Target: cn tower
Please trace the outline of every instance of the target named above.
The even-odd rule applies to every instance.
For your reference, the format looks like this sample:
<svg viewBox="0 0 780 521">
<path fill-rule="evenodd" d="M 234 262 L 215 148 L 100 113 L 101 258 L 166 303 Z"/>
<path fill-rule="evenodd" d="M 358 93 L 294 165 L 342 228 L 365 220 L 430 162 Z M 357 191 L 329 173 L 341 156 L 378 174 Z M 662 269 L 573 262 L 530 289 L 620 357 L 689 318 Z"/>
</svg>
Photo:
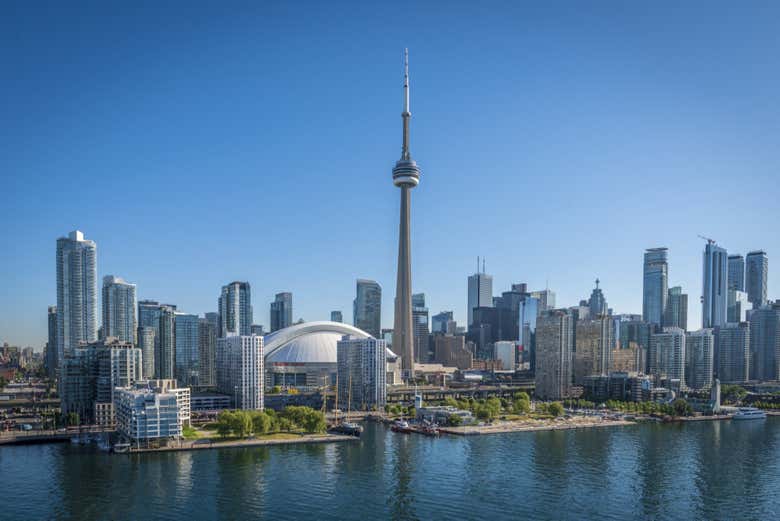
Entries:
<svg viewBox="0 0 780 521">
<path fill-rule="evenodd" d="M 419 182 L 420 171 L 409 150 L 409 134 L 411 117 L 409 99 L 408 49 L 404 49 L 404 102 L 402 116 L 403 129 L 402 152 L 392 171 L 394 185 L 401 189 L 398 261 L 394 324 L 392 342 L 393 352 L 402 357 L 403 379 L 409 382 L 414 376 L 414 361 L 411 292 L 410 223 L 410 192 Z"/>
</svg>

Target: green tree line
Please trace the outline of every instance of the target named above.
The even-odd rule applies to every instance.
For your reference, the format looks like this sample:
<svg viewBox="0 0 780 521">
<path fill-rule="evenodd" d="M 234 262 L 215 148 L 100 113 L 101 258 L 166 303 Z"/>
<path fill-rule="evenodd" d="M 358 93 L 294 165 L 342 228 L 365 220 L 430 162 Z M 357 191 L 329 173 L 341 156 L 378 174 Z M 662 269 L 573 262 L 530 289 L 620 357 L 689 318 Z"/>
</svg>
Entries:
<svg viewBox="0 0 780 521">
<path fill-rule="evenodd" d="M 243 438 L 253 435 L 263 435 L 281 432 L 295 432 L 318 433 L 325 432 L 327 426 L 323 412 L 304 406 L 289 406 L 279 413 L 273 410 L 229 410 L 223 411 L 218 415 L 216 423 L 216 432 L 223 437 L 232 436 Z"/>
</svg>

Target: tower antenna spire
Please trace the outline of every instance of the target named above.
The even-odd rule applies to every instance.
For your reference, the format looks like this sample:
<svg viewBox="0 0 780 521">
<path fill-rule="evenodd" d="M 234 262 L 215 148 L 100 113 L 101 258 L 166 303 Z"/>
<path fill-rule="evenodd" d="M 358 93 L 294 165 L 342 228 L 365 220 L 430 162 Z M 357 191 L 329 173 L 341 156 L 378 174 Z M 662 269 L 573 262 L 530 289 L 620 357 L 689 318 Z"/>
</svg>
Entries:
<svg viewBox="0 0 780 521">
<path fill-rule="evenodd" d="M 410 120 L 411 116 L 410 109 L 410 104 L 408 56 L 408 48 L 404 48 L 404 105 L 402 115 L 403 127 L 402 160 L 407 160 L 411 159 L 409 148 L 410 140 L 409 134 L 410 128 Z"/>
</svg>

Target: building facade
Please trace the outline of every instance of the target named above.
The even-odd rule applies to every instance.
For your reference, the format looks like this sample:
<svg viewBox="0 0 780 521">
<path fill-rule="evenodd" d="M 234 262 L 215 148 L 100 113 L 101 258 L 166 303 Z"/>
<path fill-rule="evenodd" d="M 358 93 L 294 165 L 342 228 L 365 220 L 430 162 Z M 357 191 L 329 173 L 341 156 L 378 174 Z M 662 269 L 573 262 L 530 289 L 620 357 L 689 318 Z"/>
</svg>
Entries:
<svg viewBox="0 0 780 521">
<path fill-rule="evenodd" d="M 572 315 L 559 310 L 551 310 L 543 313 L 537 320 L 536 335 L 536 369 L 535 378 L 536 394 L 539 398 L 547 400 L 557 400 L 569 397 L 571 393 L 572 371 L 573 333 L 574 326 Z"/>
<path fill-rule="evenodd" d="M 768 302 L 767 291 L 768 267 L 768 258 L 766 252 L 760 250 L 749 252 L 746 257 L 746 269 L 745 284 L 749 302 L 752 304 L 754 309 L 763 306 Z"/>
<path fill-rule="evenodd" d="M 611 359 L 613 342 L 612 337 L 612 324 L 610 318 L 602 315 L 598 319 L 577 321 L 575 327 L 574 379 L 575 385 L 583 385 L 585 376 L 600 375 L 607 375 L 612 364 Z"/>
<path fill-rule="evenodd" d="M 232 335 L 224 338 L 219 338 L 217 342 L 217 387 L 219 392 L 231 396 L 235 407 L 239 409 L 264 409 L 264 367 L 263 338 L 255 335 L 246 336 Z"/>
<path fill-rule="evenodd" d="M 644 322 L 658 325 L 662 325 L 666 310 L 668 294 L 668 249 L 662 247 L 647 249 L 644 254 L 643 275 L 643 302 L 642 317 Z"/>
<path fill-rule="evenodd" d="M 688 388 L 696 390 L 707 390 L 711 388 L 713 382 L 714 362 L 715 338 L 711 329 L 703 329 L 698 331 L 686 333 L 685 344 L 685 356 L 686 360 L 685 367 L 685 383 Z"/>
<path fill-rule="evenodd" d="M 465 337 L 461 335 L 456 336 L 436 334 L 434 337 L 434 362 L 439 363 L 447 367 L 456 367 L 460 370 L 466 370 L 472 368 L 473 358 L 473 354 L 465 347 Z"/>
<path fill-rule="evenodd" d="M 665 316 L 663 323 L 665 327 L 678 327 L 687 331 L 688 301 L 688 295 L 682 292 L 681 286 L 676 286 L 668 289 L 668 293 Z"/>
<path fill-rule="evenodd" d="M 686 338 L 685 331 L 680 328 L 663 328 L 662 332 L 650 334 L 650 342 L 648 372 L 654 377 L 656 382 L 663 380 L 679 380 L 681 387 L 685 386 L 685 360 Z"/>
<path fill-rule="evenodd" d="M 141 350 L 143 363 L 142 370 L 142 379 L 149 379 L 154 378 L 155 372 L 155 340 L 156 328 L 148 326 L 142 326 L 138 328 L 137 337 L 138 342 L 137 347 Z"/>
<path fill-rule="evenodd" d="M 222 287 L 218 303 L 220 325 L 218 334 L 221 338 L 232 334 L 245 335 L 250 335 L 253 321 L 253 311 L 251 303 L 251 288 L 248 282 L 234 281 Z"/>
<path fill-rule="evenodd" d="M 53 382 L 56 378 L 58 373 L 59 361 L 57 357 L 58 353 L 57 349 L 58 344 L 57 339 L 57 310 L 56 306 L 49 306 L 47 312 L 48 338 L 46 348 L 46 368 L 48 378 Z"/>
<path fill-rule="evenodd" d="M 387 371 L 387 348 L 384 341 L 373 338 L 357 338 L 351 335 L 346 335 L 337 343 L 338 399 L 341 408 L 355 410 L 380 410 L 386 403 Z"/>
<path fill-rule="evenodd" d="M 103 278 L 102 297 L 102 338 L 111 337 L 117 338 L 122 341 L 137 344 L 137 331 L 138 323 L 136 313 L 136 285 L 128 283 L 120 277 L 110 275 Z"/>
<path fill-rule="evenodd" d="M 750 328 L 748 322 L 730 323 L 716 330 L 716 337 L 718 358 L 717 363 L 717 377 L 723 383 L 744 383 L 750 379 L 750 361 L 751 357 L 750 346 Z"/>
<path fill-rule="evenodd" d="M 716 245 L 714 241 L 708 239 L 703 256 L 702 329 L 721 327 L 727 323 L 728 271 L 727 254 L 725 249 Z"/>
<path fill-rule="evenodd" d="M 415 361 L 419 363 L 428 363 L 431 359 L 430 346 L 429 311 L 425 304 L 425 293 L 412 294 L 412 313 L 413 335 L 413 342 Z"/>
<path fill-rule="evenodd" d="M 467 326 L 470 327 L 473 323 L 473 309 L 480 307 L 493 307 L 493 300 L 492 296 L 493 290 L 493 280 L 491 275 L 482 272 L 476 273 L 468 277 L 467 312 Z"/>
<path fill-rule="evenodd" d="M 727 323 L 737 323 L 747 321 L 747 313 L 750 306 L 747 293 L 742 291 L 731 288 L 728 289 L 727 309 Z"/>
<path fill-rule="evenodd" d="M 175 370 L 174 375 L 180 386 L 200 388 L 200 372 L 199 317 L 194 314 L 190 314 L 176 311 L 174 315 L 175 339 Z"/>
<path fill-rule="evenodd" d="M 750 348 L 751 352 L 750 371 L 751 380 L 780 380 L 780 300 L 751 311 L 750 320 Z"/>
<path fill-rule="evenodd" d="M 341 311 L 331 311 L 330 315 L 330 319 L 332 322 L 343 323 L 343 315 Z"/>
<path fill-rule="evenodd" d="M 270 308 L 270 327 L 272 332 L 289 327 L 293 322 L 293 300 L 292 293 L 288 292 L 276 293 L 274 302 L 271 303 Z"/>
<path fill-rule="evenodd" d="M 739 254 L 728 255 L 728 288 L 740 291 L 745 291 L 745 261 L 743 256 Z"/>
<path fill-rule="evenodd" d="M 199 360 L 199 382 L 201 387 L 208 388 L 216 387 L 216 353 L 217 331 L 212 322 L 206 318 L 202 318 L 198 320 L 198 338 Z"/>
</svg>

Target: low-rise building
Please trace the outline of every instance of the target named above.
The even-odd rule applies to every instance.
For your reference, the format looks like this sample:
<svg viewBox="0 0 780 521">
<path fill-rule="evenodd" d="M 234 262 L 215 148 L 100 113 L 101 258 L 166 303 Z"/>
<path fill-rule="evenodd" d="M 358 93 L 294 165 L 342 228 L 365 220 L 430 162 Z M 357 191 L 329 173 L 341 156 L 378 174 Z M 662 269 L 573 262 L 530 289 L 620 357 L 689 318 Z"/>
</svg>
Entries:
<svg viewBox="0 0 780 521">
<path fill-rule="evenodd" d="M 171 392 L 158 392 L 148 388 L 123 388 L 117 389 L 115 397 L 115 407 L 118 433 L 132 442 L 140 443 L 163 439 L 175 439 L 181 437 L 183 426 L 183 416 L 177 395 Z"/>
<path fill-rule="evenodd" d="M 450 416 L 456 416 L 460 417 L 461 424 L 466 425 L 474 423 L 474 418 L 471 412 L 467 410 L 462 410 L 452 406 L 425 406 L 416 409 L 416 418 L 421 421 L 423 420 L 442 425 L 447 425 L 450 421 Z"/>
</svg>

